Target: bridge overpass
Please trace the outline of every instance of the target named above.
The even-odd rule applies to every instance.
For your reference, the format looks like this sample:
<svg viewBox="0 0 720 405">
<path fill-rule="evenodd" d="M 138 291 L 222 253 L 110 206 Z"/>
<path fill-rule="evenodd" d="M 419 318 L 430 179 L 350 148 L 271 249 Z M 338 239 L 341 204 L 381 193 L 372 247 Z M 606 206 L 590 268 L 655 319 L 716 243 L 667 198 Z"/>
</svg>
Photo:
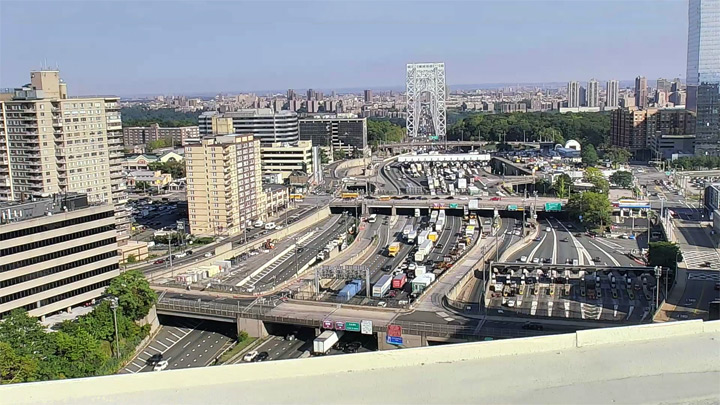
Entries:
<svg viewBox="0 0 720 405">
<path fill-rule="evenodd" d="M 659 324 L 590 330 L 558 335 L 379 352 L 165 371 L 6 385 L 0 386 L 0 396 L 7 404 L 119 404 L 164 403 L 207 404 L 211 398 L 218 403 L 234 403 L 240 398 L 249 403 L 316 403 L 320 397 L 355 403 L 413 403 L 436 404 L 498 402 L 512 404 L 543 403 L 715 403 L 720 395 L 720 363 L 716 360 L 720 349 L 720 322 L 685 321 Z"/>
<path fill-rule="evenodd" d="M 472 148 L 483 147 L 489 144 L 493 144 L 496 142 L 480 141 L 447 141 L 443 142 L 437 141 L 415 141 L 395 143 L 378 144 L 379 149 L 387 151 L 391 151 L 407 149 L 426 148 L 439 148 L 450 149 L 460 147 L 470 147 Z M 549 147 L 553 147 L 556 145 L 551 142 L 525 142 L 509 141 L 508 144 L 515 146 L 528 146 L 534 148 Z"/>
</svg>

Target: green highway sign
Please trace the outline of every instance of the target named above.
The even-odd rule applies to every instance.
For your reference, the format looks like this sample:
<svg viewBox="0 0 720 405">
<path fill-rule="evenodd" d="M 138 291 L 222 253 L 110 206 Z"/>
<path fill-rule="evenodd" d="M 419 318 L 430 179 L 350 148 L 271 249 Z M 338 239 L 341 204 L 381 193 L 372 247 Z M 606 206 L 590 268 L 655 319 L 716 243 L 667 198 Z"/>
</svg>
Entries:
<svg viewBox="0 0 720 405">
<path fill-rule="evenodd" d="M 508 211 L 517 211 L 518 209 L 517 205 L 508 205 L 507 208 Z"/>
<path fill-rule="evenodd" d="M 435 140 L 433 141 L 439 140 L 439 136 L 435 135 L 436 136 L 430 136 L 429 139 L 431 140 Z"/>
<path fill-rule="evenodd" d="M 451 203 L 450 205 L 449 203 L 449 208 L 453 209 L 454 208 L 458 208 L 458 204 L 456 203 Z"/>
<path fill-rule="evenodd" d="M 562 209 L 562 203 L 558 202 L 554 203 L 545 203 L 545 211 L 561 211 Z"/>
<path fill-rule="evenodd" d="M 360 332 L 361 330 L 360 323 L 358 322 L 346 322 L 345 325 L 345 330 L 347 331 L 356 332 Z"/>
</svg>

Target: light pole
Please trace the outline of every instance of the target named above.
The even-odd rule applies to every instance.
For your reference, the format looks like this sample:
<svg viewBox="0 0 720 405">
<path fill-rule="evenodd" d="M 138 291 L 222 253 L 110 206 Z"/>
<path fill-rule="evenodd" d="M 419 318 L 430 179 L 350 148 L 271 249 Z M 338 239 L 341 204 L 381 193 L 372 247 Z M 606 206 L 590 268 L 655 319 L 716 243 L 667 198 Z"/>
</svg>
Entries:
<svg viewBox="0 0 720 405">
<path fill-rule="evenodd" d="M 116 357 L 120 359 L 119 342 L 118 330 L 117 317 L 117 312 L 116 312 L 119 305 L 118 302 L 118 298 L 116 297 L 112 297 L 110 302 L 110 306 L 113 311 L 114 321 L 115 336 L 116 352 Z"/>
<path fill-rule="evenodd" d="M 655 310 L 657 311 L 659 307 L 659 279 L 661 272 L 661 267 L 656 265 L 655 269 L 656 287 L 656 305 Z"/>
</svg>

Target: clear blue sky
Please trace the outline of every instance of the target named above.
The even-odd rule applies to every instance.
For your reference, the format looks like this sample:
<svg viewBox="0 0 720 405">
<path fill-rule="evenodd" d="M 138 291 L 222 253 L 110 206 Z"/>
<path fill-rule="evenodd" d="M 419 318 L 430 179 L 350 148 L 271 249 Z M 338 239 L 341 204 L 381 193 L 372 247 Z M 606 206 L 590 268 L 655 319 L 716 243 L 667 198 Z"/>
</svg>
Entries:
<svg viewBox="0 0 720 405">
<path fill-rule="evenodd" d="M 627 80 L 641 74 L 652 80 L 658 77 L 685 77 L 687 29 L 687 1 L 594 1 L 586 0 L 564 1 L 373 1 L 343 0 L 323 2 L 240 1 L 192 2 L 168 1 L 1 1 L 0 6 L 0 87 L 15 87 L 29 81 L 29 70 L 39 68 L 45 59 L 53 68 L 57 62 L 71 94 L 101 94 L 178 93 L 282 89 L 404 86 L 405 63 L 445 61 L 448 84 L 458 84 L 557 81 L 618 78 Z"/>
</svg>

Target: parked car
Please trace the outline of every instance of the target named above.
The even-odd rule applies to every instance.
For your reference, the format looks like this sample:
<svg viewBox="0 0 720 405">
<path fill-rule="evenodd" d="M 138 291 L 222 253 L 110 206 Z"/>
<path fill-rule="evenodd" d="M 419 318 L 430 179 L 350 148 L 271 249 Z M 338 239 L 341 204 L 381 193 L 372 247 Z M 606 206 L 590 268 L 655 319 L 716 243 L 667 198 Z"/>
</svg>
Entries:
<svg viewBox="0 0 720 405">
<path fill-rule="evenodd" d="M 258 354 L 258 352 L 256 351 L 250 351 L 243 356 L 243 361 L 248 362 L 249 362 L 253 361 Z"/>
<path fill-rule="evenodd" d="M 153 371 L 161 371 L 167 368 L 168 366 L 168 361 L 162 360 L 163 361 L 159 361 L 153 368 Z"/>
<path fill-rule="evenodd" d="M 266 360 L 269 358 L 269 354 L 266 352 L 260 352 L 255 358 L 253 361 L 256 362 L 261 362 Z"/>
<path fill-rule="evenodd" d="M 154 261 L 154 264 L 164 264 L 165 260 L 163 259 L 158 259 Z"/>
</svg>

